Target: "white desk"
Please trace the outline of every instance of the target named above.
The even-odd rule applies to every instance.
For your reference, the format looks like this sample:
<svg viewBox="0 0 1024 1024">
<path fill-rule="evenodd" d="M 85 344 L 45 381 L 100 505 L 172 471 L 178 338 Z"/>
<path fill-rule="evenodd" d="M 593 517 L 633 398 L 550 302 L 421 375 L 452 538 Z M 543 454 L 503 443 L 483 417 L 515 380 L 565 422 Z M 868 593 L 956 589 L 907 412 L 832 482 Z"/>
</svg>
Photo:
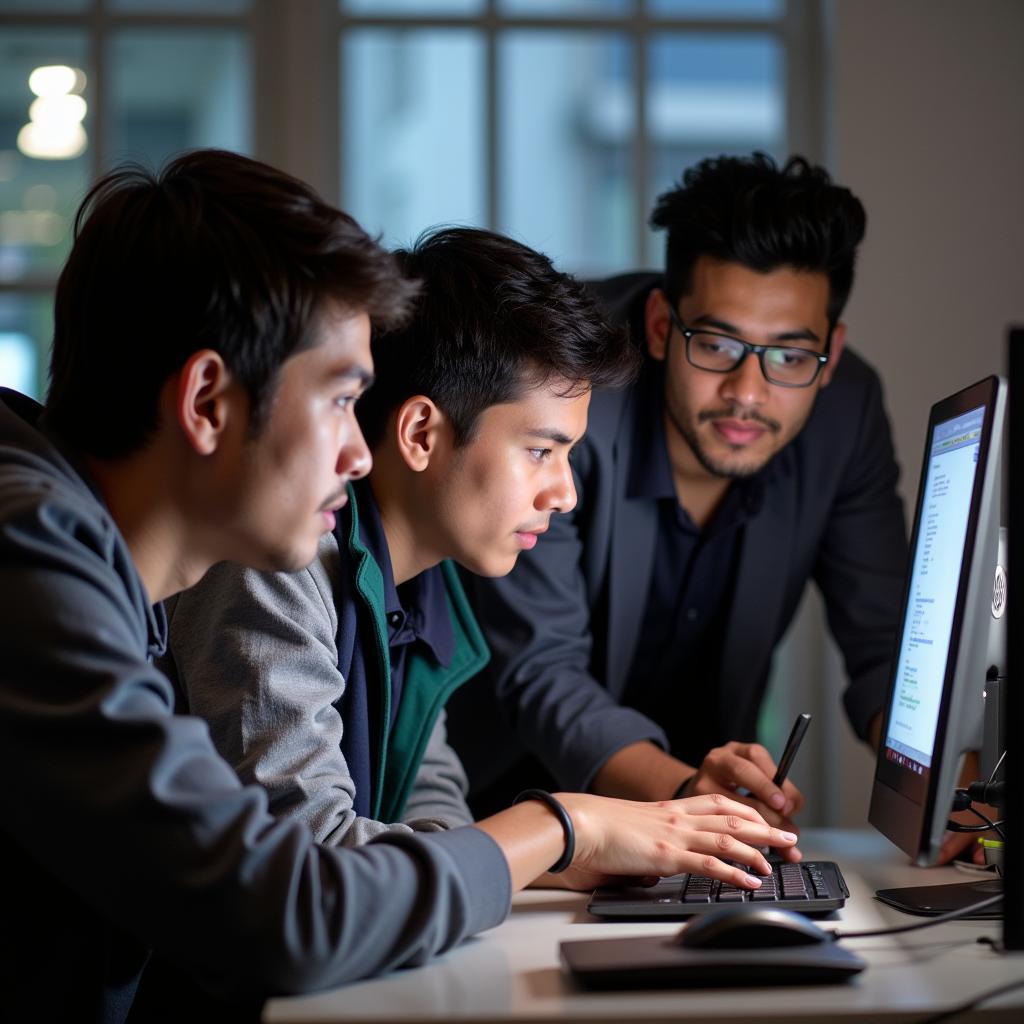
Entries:
<svg viewBox="0 0 1024 1024">
<path fill-rule="evenodd" d="M 1001 935 L 1000 922 L 954 922 L 902 935 L 849 941 L 845 944 L 868 961 L 869 968 L 849 982 L 826 986 L 591 992 L 578 988 L 559 968 L 559 940 L 673 933 L 679 924 L 610 924 L 596 921 L 584 912 L 586 896 L 549 890 L 524 892 L 515 898 L 511 915 L 503 925 L 468 942 L 426 966 L 312 996 L 269 1001 L 264 1019 L 275 1024 L 334 1021 L 406 1024 L 413 1021 L 442 1021 L 446 1024 L 477 1024 L 484 1021 L 525 1022 L 701 1021 L 716 1024 L 789 1021 L 796 1018 L 853 1022 L 916 1022 L 979 993 L 1024 976 L 1024 953 L 998 954 L 976 941 L 979 935 Z M 876 888 L 963 881 L 968 878 L 955 868 L 916 869 L 880 835 L 864 831 L 807 831 L 800 844 L 805 856 L 838 861 L 852 893 L 845 908 L 826 923 L 850 930 L 904 924 L 915 920 L 872 899 Z M 971 1015 L 956 1018 L 956 1024 L 970 1019 L 1024 1022 L 1024 988 L 989 1001 Z"/>
</svg>

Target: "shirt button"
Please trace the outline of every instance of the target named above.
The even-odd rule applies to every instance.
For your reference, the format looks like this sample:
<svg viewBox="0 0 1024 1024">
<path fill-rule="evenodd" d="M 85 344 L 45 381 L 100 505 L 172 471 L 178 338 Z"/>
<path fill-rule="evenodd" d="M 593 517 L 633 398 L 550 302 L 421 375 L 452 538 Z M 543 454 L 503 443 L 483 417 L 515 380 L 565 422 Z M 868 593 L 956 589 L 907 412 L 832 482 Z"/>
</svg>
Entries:
<svg viewBox="0 0 1024 1024">
<path fill-rule="evenodd" d="M 695 608 L 691 608 L 687 610 L 686 615 L 687 620 L 694 621 L 698 616 L 698 610 Z"/>
<path fill-rule="evenodd" d="M 402 619 L 401 613 L 397 612 L 393 612 L 389 614 L 388 619 L 389 623 L 393 626 L 397 626 L 401 623 Z"/>
</svg>

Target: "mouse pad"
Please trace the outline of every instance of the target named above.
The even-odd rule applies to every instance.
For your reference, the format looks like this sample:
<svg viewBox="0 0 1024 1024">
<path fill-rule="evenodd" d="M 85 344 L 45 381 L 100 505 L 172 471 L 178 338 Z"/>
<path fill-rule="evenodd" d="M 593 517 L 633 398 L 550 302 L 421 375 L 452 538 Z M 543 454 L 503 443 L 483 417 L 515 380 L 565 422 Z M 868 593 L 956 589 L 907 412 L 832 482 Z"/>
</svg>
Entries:
<svg viewBox="0 0 1024 1024">
<path fill-rule="evenodd" d="M 867 962 L 835 943 L 767 949 L 693 949 L 680 946 L 669 936 L 564 941 L 559 944 L 563 966 L 583 986 L 596 989 L 614 989 L 648 987 L 751 986 L 834 983 L 843 981 L 865 969 Z"/>
</svg>

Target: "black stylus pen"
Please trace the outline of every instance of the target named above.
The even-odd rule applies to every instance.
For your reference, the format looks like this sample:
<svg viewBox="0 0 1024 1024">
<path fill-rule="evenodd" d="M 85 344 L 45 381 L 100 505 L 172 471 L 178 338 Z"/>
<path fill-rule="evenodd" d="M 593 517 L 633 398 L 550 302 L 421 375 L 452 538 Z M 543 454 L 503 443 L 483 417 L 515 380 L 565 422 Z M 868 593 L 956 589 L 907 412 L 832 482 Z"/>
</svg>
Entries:
<svg viewBox="0 0 1024 1024">
<path fill-rule="evenodd" d="M 811 713 L 802 713 L 797 716 L 780 760 L 774 777 L 772 781 L 775 786 L 780 787 L 787 777 L 793 761 L 812 718 Z"/>
</svg>

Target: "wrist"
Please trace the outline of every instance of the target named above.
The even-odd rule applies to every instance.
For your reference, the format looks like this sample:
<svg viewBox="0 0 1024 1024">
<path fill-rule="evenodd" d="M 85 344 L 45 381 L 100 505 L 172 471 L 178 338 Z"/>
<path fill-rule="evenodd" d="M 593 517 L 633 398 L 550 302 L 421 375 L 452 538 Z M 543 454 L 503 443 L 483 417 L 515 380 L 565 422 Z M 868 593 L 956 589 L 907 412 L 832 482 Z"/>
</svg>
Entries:
<svg viewBox="0 0 1024 1024">
<path fill-rule="evenodd" d="M 571 866 L 576 852 L 575 829 L 572 818 L 565 804 L 559 797 L 541 789 L 527 789 L 518 794 L 513 801 L 513 806 L 527 800 L 535 800 L 545 805 L 558 820 L 562 828 L 564 840 L 564 846 L 561 854 L 552 866 L 547 869 L 547 874 L 559 874 Z"/>
<path fill-rule="evenodd" d="M 695 780 L 699 772 L 693 771 L 686 775 L 677 787 L 672 796 L 673 800 L 683 799 L 690 795 L 691 785 Z"/>
</svg>

